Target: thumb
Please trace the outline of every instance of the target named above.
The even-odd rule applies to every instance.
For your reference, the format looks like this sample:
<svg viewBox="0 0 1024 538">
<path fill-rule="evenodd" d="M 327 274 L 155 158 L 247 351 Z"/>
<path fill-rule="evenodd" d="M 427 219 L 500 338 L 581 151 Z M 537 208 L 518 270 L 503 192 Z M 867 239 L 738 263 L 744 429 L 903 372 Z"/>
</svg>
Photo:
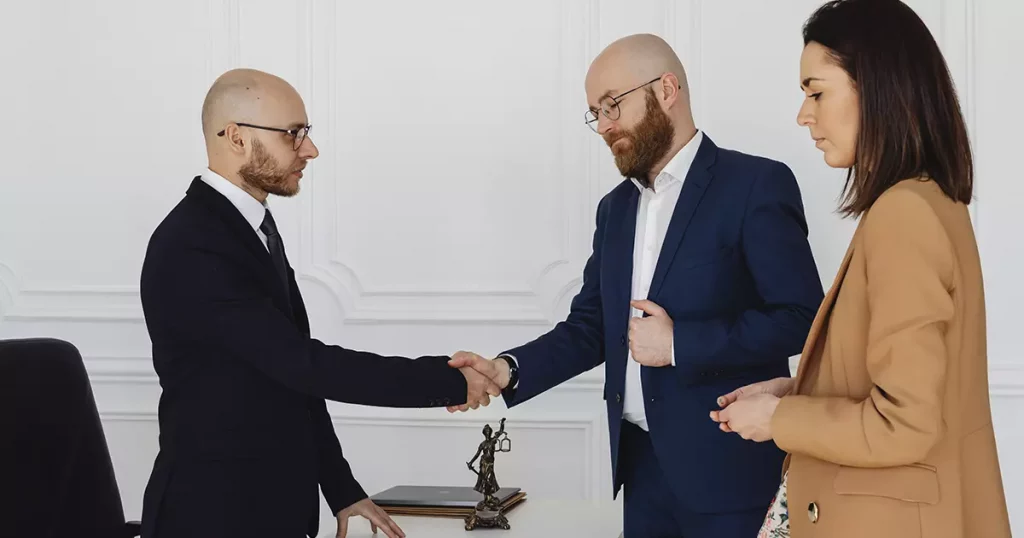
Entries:
<svg viewBox="0 0 1024 538">
<path fill-rule="evenodd" d="M 717 402 L 720 407 L 725 407 L 737 400 L 743 396 L 743 392 L 746 387 L 738 388 L 731 392 L 718 398 Z"/>
<path fill-rule="evenodd" d="M 473 357 L 470 355 L 456 353 L 448 362 L 449 365 L 454 368 L 460 368 L 472 365 Z"/>
<path fill-rule="evenodd" d="M 649 300 L 635 300 L 630 302 L 631 306 L 640 310 L 652 316 L 658 316 L 665 315 L 666 311 L 661 307 L 655 303 Z"/>
</svg>

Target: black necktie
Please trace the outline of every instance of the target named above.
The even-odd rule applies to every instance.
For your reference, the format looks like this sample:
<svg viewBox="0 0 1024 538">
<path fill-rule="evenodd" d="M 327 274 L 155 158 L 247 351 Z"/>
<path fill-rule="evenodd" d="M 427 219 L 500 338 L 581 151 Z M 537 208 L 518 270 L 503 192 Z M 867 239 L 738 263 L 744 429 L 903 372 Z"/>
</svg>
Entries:
<svg viewBox="0 0 1024 538">
<path fill-rule="evenodd" d="M 262 223 L 260 229 L 267 237 L 268 249 L 273 262 L 277 270 L 283 284 L 286 297 L 290 297 L 290 288 L 287 268 L 287 264 L 284 252 L 283 242 L 280 236 L 275 222 L 269 209 L 267 209 Z"/>
</svg>

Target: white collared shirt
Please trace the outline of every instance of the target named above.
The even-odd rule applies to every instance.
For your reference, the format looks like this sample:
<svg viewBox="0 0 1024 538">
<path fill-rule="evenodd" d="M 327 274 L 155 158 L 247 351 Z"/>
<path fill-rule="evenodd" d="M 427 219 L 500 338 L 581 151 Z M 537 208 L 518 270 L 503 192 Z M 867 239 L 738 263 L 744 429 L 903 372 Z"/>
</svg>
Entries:
<svg viewBox="0 0 1024 538">
<path fill-rule="evenodd" d="M 646 188 L 634 178 L 633 183 L 640 191 L 633 251 L 633 274 L 631 296 L 632 300 L 643 300 L 647 298 L 664 239 L 685 179 L 703 138 L 702 133 L 698 130 L 691 140 L 677 152 L 655 179 L 652 188 Z M 641 367 L 628 352 L 624 397 L 623 418 L 648 431 L 640 373 Z M 632 317 L 643 317 L 643 311 L 630 307 Z M 671 349 L 672 368 L 675 364 L 674 341 Z"/>
<path fill-rule="evenodd" d="M 268 244 L 266 235 L 260 229 L 268 208 L 265 202 L 260 202 L 247 192 L 219 174 L 207 168 L 201 173 L 201 179 L 228 199 L 238 210 L 246 221 L 254 230 L 266 248 Z"/>
</svg>

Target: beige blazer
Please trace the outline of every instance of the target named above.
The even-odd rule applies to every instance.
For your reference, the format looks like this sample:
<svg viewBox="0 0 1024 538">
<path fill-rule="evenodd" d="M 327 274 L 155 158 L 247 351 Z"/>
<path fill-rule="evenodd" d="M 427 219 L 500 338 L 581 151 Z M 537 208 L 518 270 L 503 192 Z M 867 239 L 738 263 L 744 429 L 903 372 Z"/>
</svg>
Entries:
<svg viewBox="0 0 1024 538">
<path fill-rule="evenodd" d="M 904 180 L 886 191 L 862 217 L 834 283 L 822 303 L 805 344 L 792 394 L 781 399 L 771 422 L 775 442 L 788 453 L 788 505 L 792 538 L 1002 538 L 1011 536 L 993 431 L 989 402 L 984 295 L 979 256 L 967 207 L 946 197 L 932 180 Z"/>
</svg>

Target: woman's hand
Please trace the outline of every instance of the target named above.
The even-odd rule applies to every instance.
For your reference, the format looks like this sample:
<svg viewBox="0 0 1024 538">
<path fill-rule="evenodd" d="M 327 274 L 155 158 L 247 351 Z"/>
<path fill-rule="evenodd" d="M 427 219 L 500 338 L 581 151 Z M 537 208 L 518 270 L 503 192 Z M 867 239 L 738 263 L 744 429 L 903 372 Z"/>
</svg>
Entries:
<svg viewBox="0 0 1024 538">
<path fill-rule="evenodd" d="M 779 377 L 773 379 L 747 385 L 739 388 L 729 393 L 718 398 L 717 403 L 723 408 L 739 399 L 753 395 L 760 394 L 771 394 L 779 398 L 788 394 L 793 387 L 794 379 L 789 377 Z"/>
<path fill-rule="evenodd" d="M 771 421 L 774 412 L 780 400 L 777 396 L 767 393 L 759 393 L 745 396 L 736 400 L 721 411 L 711 411 L 711 418 L 719 423 L 720 429 L 726 432 L 734 432 L 738 434 L 744 439 L 760 442 L 772 440 Z"/>
<path fill-rule="evenodd" d="M 793 387 L 794 379 L 789 377 L 781 377 L 747 385 L 718 398 L 717 402 L 723 411 L 710 411 L 710 418 L 718 423 L 721 430 L 728 433 L 734 432 L 740 434 L 742 438 L 758 441 L 766 441 L 772 439 L 770 428 L 771 416 L 780 398 L 789 393 Z M 736 404 L 744 400 L 754 400 L 741 405 Z"/>
</svg>

